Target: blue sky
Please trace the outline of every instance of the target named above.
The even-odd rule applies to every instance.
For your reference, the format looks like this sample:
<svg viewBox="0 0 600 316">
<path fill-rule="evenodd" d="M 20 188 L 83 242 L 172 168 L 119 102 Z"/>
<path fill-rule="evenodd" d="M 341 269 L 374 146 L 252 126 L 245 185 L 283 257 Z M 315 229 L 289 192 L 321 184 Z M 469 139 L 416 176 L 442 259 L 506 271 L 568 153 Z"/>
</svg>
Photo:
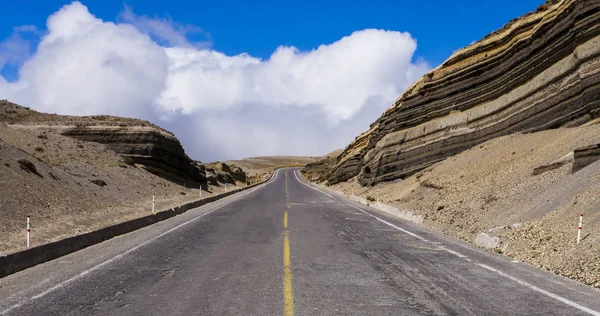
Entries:
<svg viewBox="0 0 600 316">
<path fill-rule="evenodd" d="M 79 2 L 46 0 L 14 1 L 0 0 L 0 97 L 45 112 L 76 115 L 105 114 L 143 118 L 171 130 L 178 136 L 190 156 L 205 161 L 264 155 L 320 155 L 345 146 L 372 123 L 409 85 L 450 56 L 452 52 L 482 38 L 514 18 L 536 9 L 543 2 L 539 0 L 487 1 L 464 0 L 446 1 L 284 1 L 221 1 L 215 2 L 193 1 L 92 0 Z"/>
<path fill-rule="evenodd" d="M 184 1 L 130 0 L 126 1 L 102 0 L 82 1 L 94 15 L 106 21 L 115 21 L 126 4 L 137 14 L 163 18 L 168 17 L 179 23 L 196 25 L 209 34 L 192 34 L 191 39 L 212 42 L 212 48 L 230 54 L 248 53 L 253 56 L 267 58 L 279 45 L 291 45 L 303 50 L 311 50 L 322 44 L 330 43 L 357 30 L 372 28 L 410 32 L 418 43 L 417 55 L 435 66 L 444 61 L 454 50 L 459 49 L 501 27 L 510 20 L 533 10 L 541 4 L 540 0 L 481 1 L 477 0 L 429 1 L 385 1 L 381 0 L 359 1 L 247 1 Z M 41 0 L 37 1 L 4 1 L 0 13 L 0 39 L 9 36 L 14 26 L 32 24 L 43 30 L 48 16 L 70 1 Z"/>
</svg>

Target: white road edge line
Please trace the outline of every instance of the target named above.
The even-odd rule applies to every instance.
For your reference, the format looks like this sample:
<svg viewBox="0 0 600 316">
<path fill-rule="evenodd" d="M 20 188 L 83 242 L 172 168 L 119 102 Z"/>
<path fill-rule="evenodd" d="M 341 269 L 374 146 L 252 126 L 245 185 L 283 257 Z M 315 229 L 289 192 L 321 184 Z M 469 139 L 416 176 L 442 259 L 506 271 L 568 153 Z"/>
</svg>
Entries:
<svg viewBox="0 0 600 316">
<path fill-rule="evenodd" d="M 503 272 L 499 270 L 484 264 L 474 262 L 466 256 L 462 254 L 444 247 L 442 249 L 457 256 L 475 264 L 483 268 L 497 273 L 506 278 L 529 288 L 572 307 L 576 308 L 591 315 L 600 316 L 600 312 L 591 309 L 555 294 L 542 289 Z M 416 234 L 401 228 L 357 207 L 350 204 L 347 205 L 360 211 L 391 227 L 396 229 L 425 242 L 429 242 L 428 240 Z M 319 190 L 300 181 L 296 175 L 299 182 L 315 190 L 331 197 L 330 195 Z"/>
<path fill-rule="evenodd" d="M 495 272 L 508 279 L 518 283 L 531 289 L 568 305 L 595 316 L 600 316 L 600 312 L 595 311 L 572 301 L 555 294 L 542 289 L 503 272 L 499 270 L 484 264 L 474 262 L 466 256 L 462 254 L 444 247 L 441 248 L 448 252 L 475 264 L 487 270 Z M 346 204 L 366 214 L 387 225 L 423 241 L 428 241 L 420 236 L 390 223 L 359 208 L 349 204 Z"/>
<path fill-rule="evenodd" d="M 36 295 L 21 303 L 15 304 L 0 312 L 0 315 L 4 315 L 13 310 L 20 307 L 33 300 L 36 300 L 67 285 L 80 278 L 104 266 L 122 258 L 129 254 L 146 245 L 170 233 L 195 221 L 216 211 L 219 208 L 215 208 L 194 218 L 176 226 L 128 250 L 111 258 L 68 279 Z M 274 181 L 277 177 L 279 169 L 275 171 L 275 176 L 266 183 L 237 198 L 229 201 L 219 207 L 222 207 L 238 200 Z"/>
<path fill-rule="evenodd" d="M 552 293 L 535 286 L 503 272 L 487 265 L 479 263 L 474 263 L 481 267 L 490 271 L 498 273 L 502 276 L 520 284 L 540 293 L 559 301 L 565 304 L 573 307 L 592 315 L 596 316 L 600 316 L 600 312 L 591 309 L 584 306 L 578 304 L 572 301 Z"/>
<path fill-rule="evenodd" d="M 455 255 L 460 258 L 468 259 L 467 256 L 455 251 L 449 249 L 445 247 L 441 247 L 441 249 L 445 251 Z"/>
<path fill-rule="evenodd" d="M 475 264 L 490 271 L 495 272 L 508 279 L 518 283 L 540 293 L 573 307 L 595 316 L 600 316 L 600 312 L 595 311 L 562 297 L 550 292 L 544 290 L 519 279 L 509 275 L 501 271 L 484 264 L 474 262 L 466 256 L 462 254 L 444 247 L 442 249 L 448 252 Z M 356 209 L 366 214 L 387 225 L 410 235 L 418 239 L 424 241 L 428 241 L 420 236 L 399 227 L 390 223 L 359 208 L 349 204 L 347 205 Z"/>
<path fill-rule="evenodd" d="M 333 199 L 334 197 L 329 194 L 315 188 L 303 182 L 299 179 L 297 175 L 297 170 L 295 173 L 294 171 L 295 178 L 296 176 L 297 181 L 306 186 L 312 189 L 329 197 Z"/>
<path fill-rule="evenodd" d="M 429 242 L 428 240 L 414 233 L 407 230 L 401 228 L 393 224 L 367 212 L 357 207 L 350 204 L 346 204 L 349 206 L 356 209 L 365 214 L 389 226 L 405 233 L 413 237 L 423 241 L 425 242 Z"/>
</svg>

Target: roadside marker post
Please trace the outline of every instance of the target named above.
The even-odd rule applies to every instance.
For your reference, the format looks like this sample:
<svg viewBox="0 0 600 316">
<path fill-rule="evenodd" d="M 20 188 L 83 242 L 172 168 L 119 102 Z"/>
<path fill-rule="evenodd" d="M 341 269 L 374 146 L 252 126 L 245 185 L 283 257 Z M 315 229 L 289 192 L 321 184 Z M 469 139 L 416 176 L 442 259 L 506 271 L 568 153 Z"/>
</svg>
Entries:
<svg viewBox="0 0 600 316">
<path fill-rule="evenodd" d="M 582 224 L 583 218 L 583 214 L 580 214 L 579 224 L 578 229 L 577 244 L 579 244 L 581 239 Z"/>
<path fill-rule="evenodd" d="M 27 218 L 27 248 L 31 247 L 30 246 L 30 215 L 28 215 Z"/>
<path fill-rule="evenodd" d="M 155 195 L 153 195 L 152 200 L 152 212 L 154 215 L 155 211 Z"/>
</svg>

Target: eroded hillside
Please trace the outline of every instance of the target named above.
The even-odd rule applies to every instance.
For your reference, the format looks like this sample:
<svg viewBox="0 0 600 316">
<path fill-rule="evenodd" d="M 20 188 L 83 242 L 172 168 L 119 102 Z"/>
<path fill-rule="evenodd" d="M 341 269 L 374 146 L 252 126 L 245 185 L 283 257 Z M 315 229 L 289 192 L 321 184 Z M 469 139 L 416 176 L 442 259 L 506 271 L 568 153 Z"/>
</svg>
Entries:
<svg viewBox="0 0 600 316">
<path fill-rule="evenodd" d="M 597 200 L 600 174 L 600 126 L 600 0 L 552 0 L 539 7 L 536 11 L 513 21 L 481 40 L 456 52 L 446 61 L 409 87 L 385 113 L 349 145 L 330 168 L 331 161 L 322 161 L 314 168 L 304 168 L 306 177 L 362 198 L 362 202 L 396 208 L 395 215 L 424 225 L 454 237 L 474 243 L 590 285 L 600 287 L 600 251 L 598 247 L 600 216 Z M 581 213 L 585 214 L 583 240 L 576 244 L 578 218 Z"/>
<path fill-rule="evenodd" d="M 182 184 L 189 181 L 194 181 L 206 186 L 206 177 L 203 173 L 202 168 L 197 168 L 196 164 L 186 155 L 178 139 L 171 133 L 155 125 L 143 120 L 102 115 L 80 117 L 41 113 L 20 106 L 6 101 L 0 101 L 0 120 L 12 129 L 17 129 L 27 133 L 51 133 L 70 137 L 81 141 L 99 143 L 118 154 L 131 164 L 137 164 L 149 171 L 168 180 Z"/>
<path fill-rule="evenodd" d="M 382 181 L 404 178 L 444 159 L 487 140 L 521 131 L 532 132 L 552 128 L 577 126 L 599 117 L 600 90 L 600 1 L 594 0 L 549 1 L 535 12 L 514 21 L 478 42 L 454 53 L 448 60 L 415 83 L 363 134 L 348 146 L 333 169 L 328 175 L 328 181 L 332 184 L 357 176 L 362 185 L 372 185 Z"/>
<path fill-rule="evenodd" d="M 75 117 L 40 113 L 6 101 L 0 101 L 0 219 L 0 255 L 24 249 L 25 241 L 23 232 L 27 215 L 31 216 L 33 246 L 65 238 L 150 214 L 152 210 L 152 197 L 155 196 L 157 210 L 167 209 L 190 201 L 220 193 L 246 184 L 243 171 L 224 168 L 215 170 L 187 157 L 178 140 L 169 132 L 143 120 L 106 116 Z"/>
</svg>

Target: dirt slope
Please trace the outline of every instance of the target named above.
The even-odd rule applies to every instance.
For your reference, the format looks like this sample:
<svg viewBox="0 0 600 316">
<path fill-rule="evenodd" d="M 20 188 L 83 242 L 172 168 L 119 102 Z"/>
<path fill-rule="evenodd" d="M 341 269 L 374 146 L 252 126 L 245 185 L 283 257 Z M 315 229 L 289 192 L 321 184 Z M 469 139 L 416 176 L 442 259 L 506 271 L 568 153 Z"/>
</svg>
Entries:
<svg viewBox="0 0 600 316">
<path fill-rule="evenodd" d="M 454 237 L 474 243 L 481 232 L 494 237 L 499 237 L 501 241 L 494 250 L 588 284 L 600 287 L 600 168 L 599 161 L 572 174 L 573 152 L 576 148 L 600 143 L 600 124 L 582 127 L 557 129 L 527 134 L 515 134 L 491 140 L 432 166 L 406 179 L 382 183 L 372 187 L 361 187 L 355 178 L 338 186 L 348 195 L 353 194 L 375 201 L 380 201 L 422 216 L 424 225 Z M 583 241 L 578 246 L 576 242 L 578 219 L 580 212 L 585 214 Z"/>
<path fill-rule="evenodd" d="M 156 200 L 156 210 L 164 209 L 198 199 L 200 195 L 199 186 L 184 182 L 172 181 L 148 171 L 146 165 L 137 164 L 126 156 L 119 154 L 108 145 L 96 142 L 82 140 L 63 135 L 55 129 L 22 128 L 21 125 L 36 125 L 40 126 L 53 124 L 64 125 L 70 120 L 79 122 L 86 121 L 87 126 L 119 124 L 133 128 L 145 124 L 166 134 L 171 134 L 147 122 L 138 120 L 104 116 L 92 118 L 71 117 L 40 113 L 5 102 L 0 102 L 0 227 L 0 256 L 25 248 L 25 230 L 26 216 L 31 215 L 33 246 L 94 230 L 151 213 L 152 195 Z M 232 182 L 227 189 L 216 182 L 206 187 L 201 196 L 209 196 L 232 188 Z"/>
</svg>

